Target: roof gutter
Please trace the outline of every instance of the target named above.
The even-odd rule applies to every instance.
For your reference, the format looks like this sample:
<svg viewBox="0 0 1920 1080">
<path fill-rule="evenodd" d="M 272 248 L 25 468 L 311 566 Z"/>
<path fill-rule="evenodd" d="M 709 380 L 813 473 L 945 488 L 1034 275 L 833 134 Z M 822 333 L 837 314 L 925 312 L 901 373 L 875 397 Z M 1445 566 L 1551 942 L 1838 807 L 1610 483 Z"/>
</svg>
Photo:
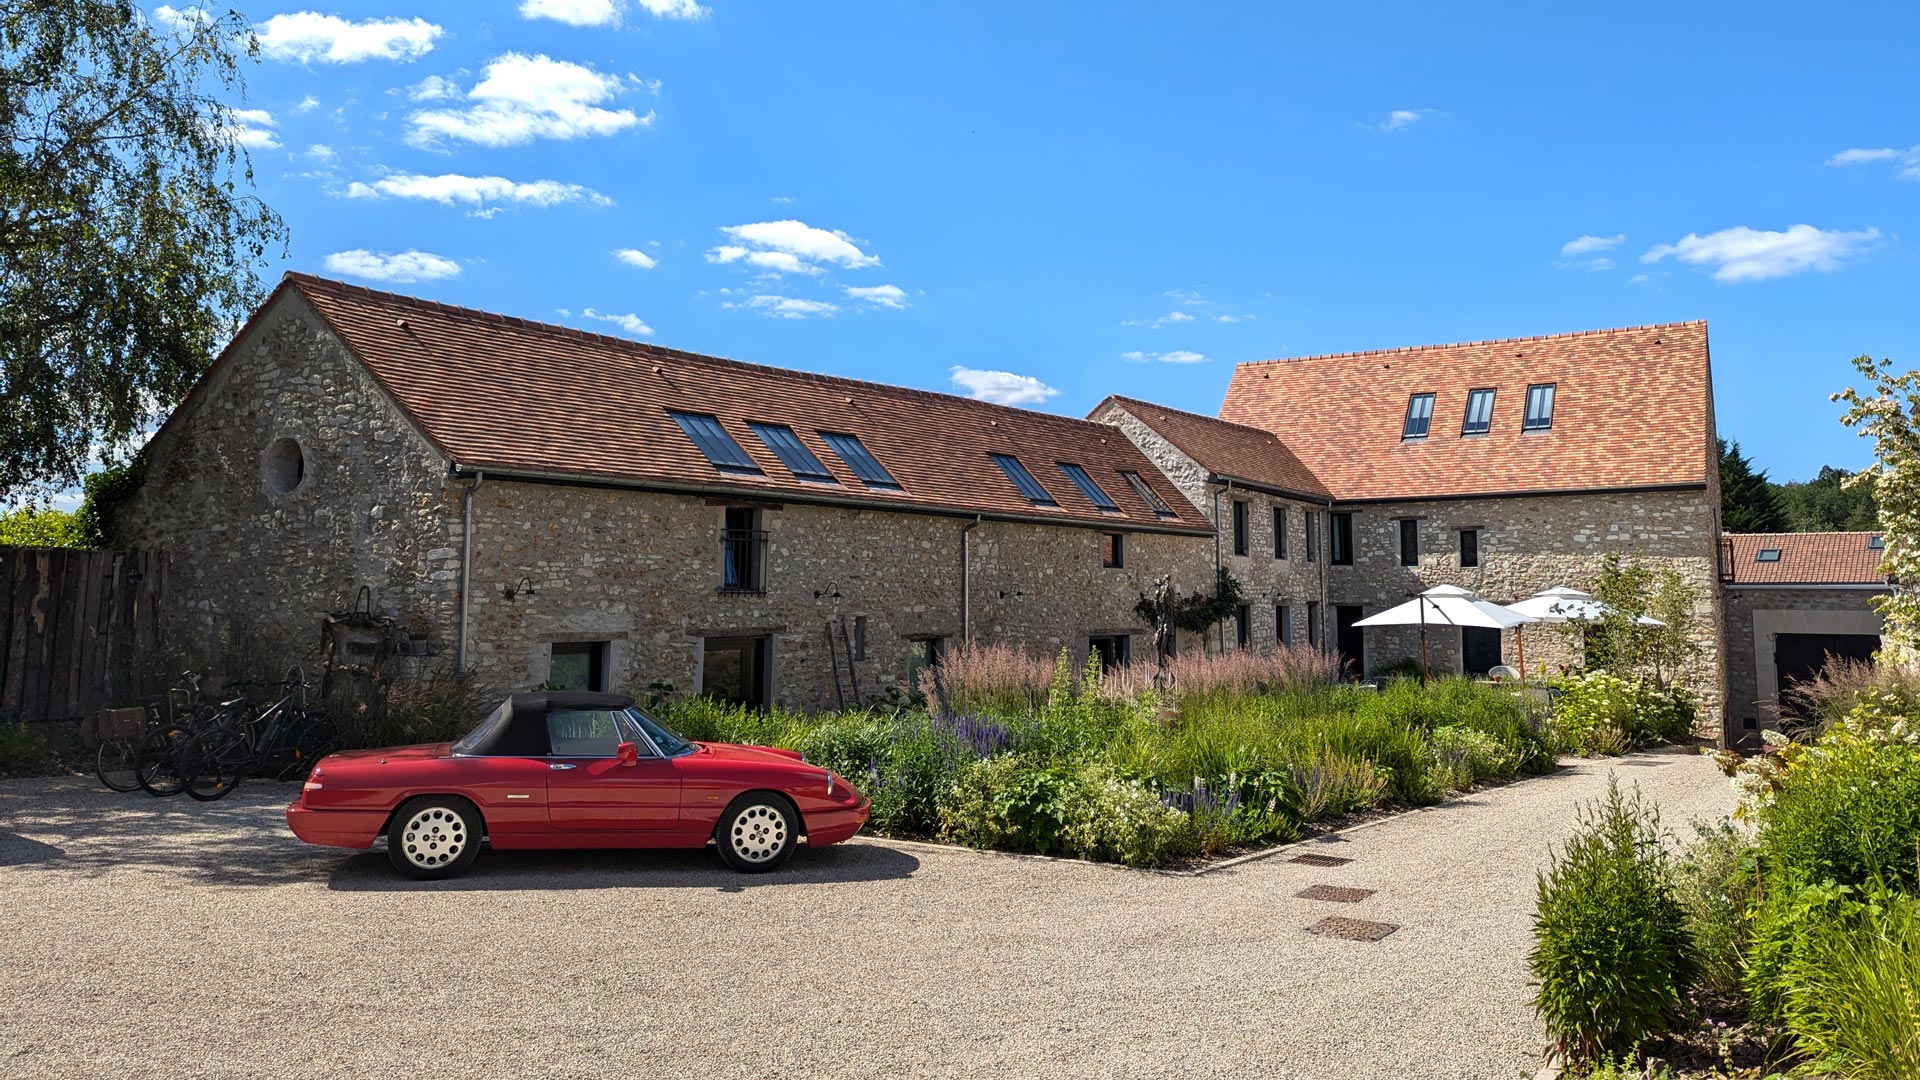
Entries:
<svg viewBox="0 0 1920 1080">
<path fill-rule="evenodd" d="M 1233 486 L 1263 494 L 1292 499 L 1330 507 L 1334 504 L 1330 496 L 1294 490 L 1260 483 L 1220 473 L 1213 473 L 1208 477 L 1211 483 Z"/>
<path fill-rule="evenodd" d="M 941 508 L 881 499 L 832 498 L 798 491 L 712 485 L 630 481 L 545 471 L 479 466 L 455 465 L 451 468 L 454 475 L 477 475 L 482 471 L 492 478 L 589 487 L 603 487 L 664 493 L 726 497 L 767 502 L 788 502 L 872 511 L 879 510 L 944 517 L 1114 531 L 1184 535 L 1200 537 L 1214 533 L 1212 527 L 1158 525 L 1122 515 L 1100 521 Z"/>
</svg>

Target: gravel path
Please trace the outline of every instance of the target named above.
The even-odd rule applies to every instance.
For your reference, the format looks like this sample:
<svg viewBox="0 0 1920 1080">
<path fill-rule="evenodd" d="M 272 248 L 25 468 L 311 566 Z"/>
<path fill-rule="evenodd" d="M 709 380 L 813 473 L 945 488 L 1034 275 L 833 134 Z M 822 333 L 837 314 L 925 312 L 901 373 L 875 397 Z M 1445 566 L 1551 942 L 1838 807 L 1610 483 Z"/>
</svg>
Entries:
<svg viewBox="0 0 1920 1080">
<path fill-rule="evenodd" d="M 213 806 L 111 793 L 81 780 L 0 782 L 0 1077 L 48 1077 L 1039 1077 L 1512 1078 L 1530 1075 L 1541 1041 L 1528 1008 L 1524 969 L 1536 868 L 1613 771 L 1659 802 L 1672 829 L 1731 810 L 1728 784 L 1699 756 L 1666 753 L 1575 764 L 1555 775 L 1482 792 L 1196 878 L 868 840 L 797 856 L 782 874 L 737 877 L 701 853 L 484 853 L 469 877 L 436 884 L 393 878 L 382 854 L 306 848 L 286 833 L 279 811 L 292 788 L 254 787 Z M 1317 937 L 1305 929 L 1330 914 L 1398 925 L 1377 944 Z M 1313 884 L 1378 890 L 1356 904 L 1296 898 Z M 1306 851 L 1353 860 L 1335 868 L 1289 862 Z"/>
</svg>

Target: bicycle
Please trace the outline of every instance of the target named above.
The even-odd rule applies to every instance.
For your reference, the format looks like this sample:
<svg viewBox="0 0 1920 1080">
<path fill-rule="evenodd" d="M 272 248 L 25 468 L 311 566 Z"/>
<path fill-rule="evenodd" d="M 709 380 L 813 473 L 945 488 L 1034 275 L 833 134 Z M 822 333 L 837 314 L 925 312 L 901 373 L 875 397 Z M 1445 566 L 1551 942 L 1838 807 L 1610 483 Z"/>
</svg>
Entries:
<svg viewBox="0 0 1920 1080">
<path fill-rule="evenodd" d="M 148 722 L 133 751 L 133 779 L 139 788 L 156 797 L 173 796 L 186 791 L 193 771 L 181 755 L 182 749 L 194 735 L 217 725 L 225 714 L 245 705 L 244 698 L 236 698 L 216 706 L 206 703 L 201 696 L 202 676 L 189 670 L 180 676 L 180 685 L 169 688 L 164 696 L 147 703 Z"/>
<path fill-rule="evenodd" d="M 214 801 L 231 793 L 245 778 L 263 776 L 284 779 L 305 769 L 341 744 L 337 727 L 325 711 L 307 708 L 303 699 L 307 687 L 302 669 L 296 666 L 289 669 L 281 697 L 257 715 L 249 716 L 250 710 L 225 712 L 207 729 L 193 735 L 180 746 L 177 756 L 187 777 L 184 787 L 188 796 L 200 801 Z"/>
</svg>

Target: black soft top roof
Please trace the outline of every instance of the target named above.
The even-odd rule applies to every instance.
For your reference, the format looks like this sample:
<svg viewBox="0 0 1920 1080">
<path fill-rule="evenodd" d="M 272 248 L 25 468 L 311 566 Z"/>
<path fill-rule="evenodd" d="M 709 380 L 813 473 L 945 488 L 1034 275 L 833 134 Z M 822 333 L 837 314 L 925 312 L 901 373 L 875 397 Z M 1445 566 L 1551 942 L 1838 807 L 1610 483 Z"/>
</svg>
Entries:
<svg viewBox="0 0 1920 1080">
<path fill-rule="evenodd" d="M 625 695 L 571 691 L 510 694 L 485 720 L 451 746 L 454 754 L 482 756 L 547 756 L 552 752 L 546 718 L 551 712 L 625 709 L 633 705 L 633 699 Z"/>
</svg>

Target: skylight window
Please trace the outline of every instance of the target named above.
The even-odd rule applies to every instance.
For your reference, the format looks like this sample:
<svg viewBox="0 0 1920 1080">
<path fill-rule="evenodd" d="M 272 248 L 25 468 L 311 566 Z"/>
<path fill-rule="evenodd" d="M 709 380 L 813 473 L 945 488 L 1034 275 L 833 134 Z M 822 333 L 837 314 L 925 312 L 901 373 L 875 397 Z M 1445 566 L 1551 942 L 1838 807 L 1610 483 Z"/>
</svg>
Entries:
<svg viewBox="0 0 1920 1080">
<path fill-rule="evenodd" d="M 1884 535 L 1874 535 L 1869 538 L 1867 546 L 1869 550 L 1884 550 L 1885 544 Z"/>
<path fill-rule="evenodd" d="M 723 472 L 758 475 L 762 472 L 740 445 L 727 433 L 714 415 L 670 411 L 669 415 L 687 436 L 717 469 Z"/>
<path fill-rule="evenodd" d="M 1551 428 L 1556 388 L 1554 384 L 1535 384 L 1528 387 L 1525 416 L 1523 423 L 1523 431 L 1546 430 Z"/>
<path fill-rule="evenodd" d="M 1420 439 L 1428 436 L 1435 397 L 1431 392 L 1411 395 L 1403 427 L 1403 439 Z"/>
<path fill-rule="evenodd" d="M 1057 502 L 1015 456 L 1003 454 L 992 454 L 989 456 L 1021 493 L 1037 506 L 1057 506 Z"/>
<path fill-rule="evenodd" d="M 819 433 L 833 451 L 855 474 L 868 487 L 898 489 L 902 486 L 877 460 L 857 437 L 851 434 L 835 433 L 823 431 Z"/>
<path fill-rule="evenodd" d="M 1120 508 L 1080 465 L 1061 462 L 1057 463 L 1060 470 L 1087 498 L 1097 508 L 1104 512 L 1119 512 Z"/>
<path fill-rule="evenodd" d="M 1150 507 L 1157 516 L 1163 518 L 1173 518 L 1177 516 L 1174 512 L 1146 482 L 1140 474 L 1130 471 L 1121 471 L 1122 476 L 1146 505 Z"/>
<path fill-rule="evenodd" d="M 800 441 L 793 429 L 783 425 L 749 423 L 750 427 L 763 443 L 798 478 L 811 481 L 832 483 L 836 481 L 824 465 L 805 444 Z"/>
<path fill-rule="evenodd" d="M 1475 389 L 1470 392 L 1462 431 L 1463 435 L 1486 434 L 1490 429 L 1495 397 L 1495 389 Z"/>
<path fill-rule="evenodd" d="M 1764 548 L 1757 551 L 1755 561 L 1759 563 L 1775 563 L 1781 561 L 1782 550 L 1778 548 Z"/>
</svg>

